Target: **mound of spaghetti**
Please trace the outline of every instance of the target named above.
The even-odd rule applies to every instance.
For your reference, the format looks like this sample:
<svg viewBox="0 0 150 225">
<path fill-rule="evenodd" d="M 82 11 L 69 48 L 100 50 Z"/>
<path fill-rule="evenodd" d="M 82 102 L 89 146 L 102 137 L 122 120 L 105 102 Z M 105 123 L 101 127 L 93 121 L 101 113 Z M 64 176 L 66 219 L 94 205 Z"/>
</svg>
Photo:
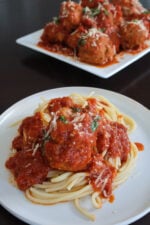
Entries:
<svg viewBox="0 0 150 225">
<path fill-rule="evenodd" d="M 96 217 L 80 206 L 79 199 L 90 195 L 94 208 L 100 208 L 104 200 L 110 200 L 112 197 L 112 191 L 127 179 L 135 162 L 138 150 L 137 145 L 129 140 L 128 133 L 132 131 L 135 127 L 135 122 L 129 117 L 123 114 L 112 104 L 108 100 L 101 96 L 84 96 L 73 94 L 74 95 L 59 98 L 55 98 L 48 101 L 43 102 L 34 113 L 34 115 L 24 118 L 18 130 L 18 135 L 12 140 L 12 154 L 6 162 L 6 166 L 12 173 L 15 181 L 18 188 L 25 192 L 26 197 L 30 200 L 35 203 L 48 205 L 66 201 L 70 201 L 74 200 L 76 206 L 79 211 L 92 220 Z"/>
</svg>

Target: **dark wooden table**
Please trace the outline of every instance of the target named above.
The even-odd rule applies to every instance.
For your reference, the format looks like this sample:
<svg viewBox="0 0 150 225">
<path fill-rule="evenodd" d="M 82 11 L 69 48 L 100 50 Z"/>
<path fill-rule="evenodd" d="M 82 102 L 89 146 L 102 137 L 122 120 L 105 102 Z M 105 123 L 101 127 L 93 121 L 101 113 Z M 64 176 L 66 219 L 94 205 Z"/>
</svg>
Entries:
<svg viewBox="0 0 150 225">
<path fill-rule="evenodd" d="M 108 79 L 102 79 L 84 71 L 49 57 L 31 50 L 17 45 L 15 41 L 17 38 L 42 28 L 44 24 L 51 20 L 58 12 L 59 6 L 61 1 L 59 0 L 13 0 L 0 0 L 0 113 L 1 113 L 14 103 L 23 98 L 37 92 L 48 89 L 67 86 L 89 86 L 107 89 L 126 95 L 136 100 L 148 108 L 150 108 L 150 54 L 148 54 L 141 59 L 129 66 L 112 77 Z M 24 225 L 25 223 L 17 219 L 0 206 L 0 225 Z M 150 213 L 133 224 L 136 225 L 150 225 Z M 150 1 L 146 0 L 142 2 L 146 7 L 150 8 Z"/>
</svg>

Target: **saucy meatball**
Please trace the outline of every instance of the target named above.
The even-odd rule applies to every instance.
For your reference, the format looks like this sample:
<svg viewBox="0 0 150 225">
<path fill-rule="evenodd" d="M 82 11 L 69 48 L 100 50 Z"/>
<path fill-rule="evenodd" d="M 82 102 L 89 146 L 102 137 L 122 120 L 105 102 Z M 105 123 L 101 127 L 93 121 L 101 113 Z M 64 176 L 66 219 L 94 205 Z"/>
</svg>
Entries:
<svg viewBox="0 0 150 225">
<path fill-rule="evenodd" d="M 69 31 L 73 30 L 74 29 L 80 24 L 82 13 L 82 6 L 80 4 L 70 1 L 67 2 L 65 1 L 61 4 L 59 16 L 60 20 L 61 23 L 64 28 L 65 29 Z"/>
<path fill-rule="evenodd" d="M 84 26 L 88 28 L 92 28 L 97 27 L 96 21 L 95 17 L 96 19 L 96 15 L 98 15 L 100 11 L 100 9 L 98 7 L 93 9 L 88 7 L 84 7 L 86 8 L 83 8 L 83 13 L 82 17 L 81 22 Z"/>
<path fill-rule="evenodd" d="M 126 18 L 127 17 L 140 14 L 144 11 L 145 11 L 145 9 L 139 1 L 140 0 L 113 0 L 113 3 L 116 4 L 120 5 L 122 8 L 123 14 Z"/>
<path fill-rule="evenodd" d="M 44 29 L 44 31 L 41 37 L 41 40 L 45 42 L 56 43 L 60 43 L 64 42 L 68 34 L 67 31 L 65 31 L 61 25 L 62 24 L 58 24 L 54 22 L 50 22 L 52 23 L 47 24 Z"/>
<path fill-rule="evenodd" d="M 44 154 L 51 168 L 58 169 L 66 171 L 79 171 L 83 169 L 86 169 L 88 165 L 91 160 L 93 150 L 96 145 L 96 134 L 95 136 L 96 131 L 93 131 L 91 125 L 95 119 L 95 115 L 91 114 L 79 105 L 73 102 L 70 97 L 63 97 L 61 98 L 56 98 L 51 100 L 48 105 L 47 108 L 48 113 L 51 115 L 51 122 L 49 127 L 50 135 L 49 139 L 46 142 L 44 146 Z"/>
<path fill-rule="evenodd" d="M 116 49 L 117 54 L 120 50 L 121 41 L 119 33 L 119 29 L 118 28 L 113 26 L 114 27 L 110 27 L 105 30 L 105 32 L 110 38 L 112 42 Z"/>
<path fill-rule="evenodd" d="M 123 163 L 124 162 L 127 160 L 128 154 L 131 148 L 130 143 L 127 132 L 127 128 L 121 124 L 120 124 L 116 122 L 111 122 L 106 120 L 102 120 L 100 125 L 101 125 L 98 133 L 97 140 L 97 148 L 98 152 L 103 153 L 106 151 L 107 151 L 106 155 L 105 156 L 109 158 L 114 158 L 119 157 Z"/>
<path fill-rule="evenodd" d="M 147 40 L 149 36 L 149 34 L 148 29 L 147 29 L 142 20 L 133 20 L 135 21 L 126 22 L 121 28 L 120 35 L 121 33 L 121 44 L 123 49 L 131 49 L 136 50 L 144 47 L 146 39 Z"/>
<path fill-rule="evenodd" d="M 78 48 L 79 41 L 82 35 L 86 34 L 87 30 L 82 26 L 79 26 L 76 30 L 69 35 L 66 42 L 67 42 L 67 45 L 71 48 L 75 49 Z"/>
<path fill-rule="evenodd" d="M 148 43 L 146 40 L 150 39 L 150 15 L 149 10 L 146 10 L 138 0 L 82 0 L 78 2 L 69 0 L 61 3 L 59 14 L 54 21 L 46 25 L 39 44 L 40 47 L 46 47 L 49 51 L 73 57 L 79 60 L 90 64 L 107 66 L 110 61 L 113 63 L 114 56 L 124 50 L 135 50 L 142 51 L 144 47 L 148 47 Z"/>
<path fill-rule="evenodd" d="M 80 41 L 79 52 L 79 56 L 80 60 L 88 63 L 100 65 L 106 64 L 107 62 L 112 61 L 116 53 L 116 51 L 115 47 L 112 43 L 108 35 L 103 33 L 100 31 L 94 28 L 90 29 L 87 35 L 81 37 Z"/>
<path fill-rule="evenodd" d="M 146 11 L 141 14 L 134 17 L 135 21 L 136 19 L 140 20 L 143 20 L 144 24 L 147 28 L 149 31 L 149 35 L 150 33 L 150 11 Z"/>
<path fill-rule="evenodd" d="M 109 3 L 105 3 L 107 4 L 102 5 L 100 9 L 100 13 L 96 16 L 97 26 L 101 28 L 106 28 L 114 26 L 118 26 L 122 23 L 123 19 L 122 11 L 120 6 L 118 5 L 115 6 L 115 5 Z"/>
<path fill-rule="evenodd" d="M 83 119 L 83 114 L 78 116 L 74 119 L 74 123 L 70 121 L 70 116 L 66 113 L 62 115 L 57 118 L 55 129 L 52 130 L 51 135 L 51 139 L 45 145 L 45 155 L 48 161 L 51 168 L 63 170 L 68 171 L 79 171 L 87 168 L 88 165 L 91 160 L 93 148 L 94 148 L 96 141 L 96 139 L 94 135 L 91 130 L 91 127 L 92 119 L 88 113 L 84 113 L 84 117 Z M 70 113 L 70 109 L 68 113 L 69 115 Z M 66 108 L 65 111 L 67 110 Z"/>
</svg>

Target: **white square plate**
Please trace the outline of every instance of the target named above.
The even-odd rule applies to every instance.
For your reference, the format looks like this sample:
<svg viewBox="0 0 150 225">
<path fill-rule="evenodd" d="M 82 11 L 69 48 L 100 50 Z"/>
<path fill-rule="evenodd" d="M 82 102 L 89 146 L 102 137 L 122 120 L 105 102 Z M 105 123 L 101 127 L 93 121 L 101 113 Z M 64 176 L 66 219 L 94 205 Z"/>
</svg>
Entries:
<svg viewBox="0 0 150 225">
<path fill-rule="evenodd" d="M 66 56 L 51 52 L 42 48 L 36 45 L 40 41 L 40 37 L 43 31 L 42 29 L 38 31 L 37 31 L 22 37 L 16 40 L 17 43 L 24 46 L 32 49 L 36 51 L 40 52 L 57 59 L 62 61 L 79 68 L 89 72 L 99 77 L 104 78 L 108 78 L 114 75 L 118 72 L 137 60 L 142 57 L 146 54 L 150 52 L 150 47 L 147 48 L 140 52 L 136 54 L 127 54 L 127 53 L 120 57 L 118 63 L 113 64 L 105 67 L 100 67 L 92 65 L 87 64 L 79 61 L 76 59 L 72 57 Z"/>
</svg>

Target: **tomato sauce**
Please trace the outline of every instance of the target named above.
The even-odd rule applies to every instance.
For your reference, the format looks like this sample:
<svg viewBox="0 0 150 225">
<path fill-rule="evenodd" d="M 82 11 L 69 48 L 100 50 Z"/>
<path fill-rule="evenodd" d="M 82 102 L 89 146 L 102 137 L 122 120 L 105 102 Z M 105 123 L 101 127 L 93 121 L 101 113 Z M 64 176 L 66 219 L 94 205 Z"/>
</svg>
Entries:
<svg viewBox="0 0 150 225">
<path fill-rule="evenodd" d="M 44 126 L 42 121 L 40 113 L 35 113 L 35 115 L 30 117 L 25 118 L 22 122 L 21 126 L 19 127 L 19 131 L 20 135 L 15 138 L 12 143 L 12 148 L 17 149 L 15 150 L 20 150 L 27 149 L 31 148 L 33 143 L 38 141 L 42 138 Z"/>
<path fill-rule="evenodd" d="M 48 172 L 50 168 L 42 156 L 41 152 L 39 151 L 38 150 L 34 156 L 32 153 L 32 151 L 18 151 L 14 157 L 10 157 L 6 163 L 6 167 L 11 170 L 14 175 L 15 178 L 18 186 L 23 191 L 35 184 L 40 183 L 44 180 L 45 180 Z"/>
<path fill-rule="evenodd" d="M 13 139 L 12 148 L 16 150 L 16 154 L 8 159 L 6 163 L 6 167 L 11 170 L 16 180 L 18 186 L 21 190 L 25 190 L 35 184 L 40 183 L 45 180 L 50 169 L 56 169 L 66 171 L 71 171 L 76 172 L 85 171 L 89 172 L 89 181 L 92 185 L 94 190 L 101 192 L 103 190 L 102 194 L 104 198 L 112 195 L 112 182 L 116 174 L 116 169 L 107 162 L 102 155 L 103 152 L 107 150 L 107 158 L 114 158 L 119 157 L 122 163 L 127 160 L 127 156 L 130 150 L 130 142 L 127 135 L 127 130 L 123 125 L 116 122 L 111 122 L 106 119 L 102 110 L 97 110 L 96 105 L 96 98 L 89 98 L 84 108 L 74 102 L 70 97 L 54 98 L 49 102 L 45 110 L 51 117 L 50 121 L 46 126 L 39 111 L 32 116 L 24 119 L 18 130 L 19 135 Z M 102 102 L 105 107 L 105 102 Z"/>
<path fill-rule="evenodd" d="M 68 47 L 58 44 L 52 44 L 43 42 L 39 42 L 37 45 L 37 46 L 49 51 L 55 53 L 61 54 L 67 56 L 72 56 L 73 58 L 74 54 L 74 51 Z"/>
<path fill-rule="evenodd" d="M 101 153 L 106 150 L 107 150 L 107 156 L 114 158 L 119 157 L 121 160 L 121 162 L 125 162 L 127 160 L 127 156 L 130 150 L 130 142 L 127 134 L 127 130 L 123 125 L 116 122 L 111 122 L 106 120 L 102 120 L 100 123 L 100 126 L 97 138 L 97 148 L 100 153 Z"/>
<path fill-rule="evenodd" d="M 115 196 L 114 195 L 110 195 L 109 200 L 110 203 L 113 203 L 115 199 Z"/>
<path fill-rule="evenodd" d="M 107 197 L 111 195 L 112 193 L 112 184 L 113 180 L 116 175 L 116 169 L 108 164 L 104 161 L 101 155 L 97 154 L 93 157 L 93 158 L 92 162 L 90 166 L 90 181 L 95 191 L 102 192 L 102 196 L 105 197 Z"/>
<path fill-rule="evenodd" d="M 136 142 L 135 143 L 135 144 L 137 147 L 139 151 L 143 151 L 144 149 L 144 145 L 142 143 Z"/>
</svg>

